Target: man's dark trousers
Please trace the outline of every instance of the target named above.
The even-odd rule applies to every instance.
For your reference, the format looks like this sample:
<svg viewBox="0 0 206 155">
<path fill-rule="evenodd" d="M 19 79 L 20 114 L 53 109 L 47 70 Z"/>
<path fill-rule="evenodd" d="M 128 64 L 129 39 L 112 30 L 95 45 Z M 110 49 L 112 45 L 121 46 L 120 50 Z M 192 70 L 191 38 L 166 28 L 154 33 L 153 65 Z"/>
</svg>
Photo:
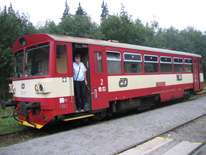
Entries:
<svg viewBox="0 0 206 155">
<path fill-rule="evenodd" d="M 86 88 L 85 81 L 74 81 L 75 96 L 76 100 L 76 105 L 77 109 L 83 109 L 85 108 L 86 96 Z"/>
</svg>

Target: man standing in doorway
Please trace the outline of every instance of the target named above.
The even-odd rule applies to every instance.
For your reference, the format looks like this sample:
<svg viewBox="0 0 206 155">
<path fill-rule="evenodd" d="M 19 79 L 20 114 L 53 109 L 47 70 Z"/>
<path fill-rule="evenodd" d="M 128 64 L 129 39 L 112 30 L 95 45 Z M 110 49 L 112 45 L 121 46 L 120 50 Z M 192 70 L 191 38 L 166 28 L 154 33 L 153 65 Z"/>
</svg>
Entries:
<svg viewBox="0 0 206 155">
<path fill-rule="evenodd" d="M 86 68 L 82 62 L 80 62 L 80 54 L 76 54 L 74 60 L 76 61 L 73 64 L 73 69 L 74 81 L 74 85 L 76 101 L 76 112 L 83 112 L 85 110 L 86 94 L 86 84 L 87 86 L 86 73 L 87 69 Z"/>
</svg>

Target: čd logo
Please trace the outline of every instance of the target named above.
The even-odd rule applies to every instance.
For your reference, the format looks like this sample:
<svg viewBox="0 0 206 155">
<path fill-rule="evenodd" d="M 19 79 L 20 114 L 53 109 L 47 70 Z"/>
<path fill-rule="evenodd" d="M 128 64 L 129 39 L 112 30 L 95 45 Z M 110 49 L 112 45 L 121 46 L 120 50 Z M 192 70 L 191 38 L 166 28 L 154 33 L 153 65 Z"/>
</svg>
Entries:
<svg viewBox="0 0 206 155">
<path fill-rule="evenodd" d="M 119 85 L 119 87 L 127 87 L 128 83 L 128 79 L 126 78 L 120 78 Z"/>
</svg>

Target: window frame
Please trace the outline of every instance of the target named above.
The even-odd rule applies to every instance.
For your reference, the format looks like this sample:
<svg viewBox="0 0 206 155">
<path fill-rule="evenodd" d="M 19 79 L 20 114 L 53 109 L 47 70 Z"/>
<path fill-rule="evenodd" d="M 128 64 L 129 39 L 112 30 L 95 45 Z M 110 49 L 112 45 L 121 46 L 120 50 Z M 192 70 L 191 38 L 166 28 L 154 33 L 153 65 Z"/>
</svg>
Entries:
<svg viewBox="0 0 206 155">
<path fill-rule="evenodd" d="M 192 58 L 184 58 L 185 72 L 188 73 L 192 73 L 193 71 L 193 62 Z M 191 70 L 189 71 L 185 69 L 187 69 L 187 65 L 191 66 Z M 185 60 L 191 60 L 191 63 L 185 62 Z"/>
<path fill-rule="evenodd" d="M 124 52 L 123 57 L 124 58 L 123 61 L 126 62 L 124 61 L 129 62 L 142 62 L 142 55 L 138 53 L 136 53 Z M 141 60 L 125 60 L 125 57 L 124 57 L 126 54 L 133 55 L 140 55 Z"/>
<path fill-rule="evenodd" d="M 106 50 L 106 62 L 111 61 L 113 61 L 120 62 L 121 70 L 121 72 L 117 73 L 108 73 L 108 62 L 107 65 L 107 74 L 122 74 L 123 67 L 122 66 L 122 56 L 120 51 Z M 120 58 L 118 59 L 111 59 L 109 58 L 108 60 L 107 53 L 116 53 L 120 55 Z"/>
<path fill-rule="evenodd" d="M 161 73 L 167 73 L 165 74 L 172 73 L 173 73 L 172 58 L 171 56 L 160 56 L 160 67 Z M 163 72 L 162 69 L 163 71 L 161 64 L 169 64 L 167 65 L 171 64 L 171 66 L 172 70 L 169 72 Z M 171 60 L 171 62 L 167 62 L 161 61 L 161 58 L 164 58 L 162 57 L 166 58 L 170 58 Z"/>
<path fill-rule="evenodd" d="M 98 69 L 100 69 L 98 67 L 100 66 L 97 66 L 98 73 L 97 73 L 95 68 L 93 68 L 94 70 L 95 75 L 96 74 L 103 74 L 103 67 L 104 69 L 103 64 L 103 60 L 102 51 L 95 50 L 94 52 L 93 50 L 93 64 L 95 60 L 94 57 L 94 53 L 101 53 L 101 62 L 102 68 L 101 73 L 100 73 Z M 98 64 L 98 60 L 99 60 L 97 55 L 97 62 Z M 95 65 L 95 67 L 96 67 L 96 66 Z"/>
<path fill-rule="evenodd" d="M 183 58 L 179 57 L 173 57 L 173 62 L 175 64 L 183 64 Z M 181 59 L 182 59 L 182 63 L 178 62 L 175 62 L 174 59 L 178 59 L 176 58 Z"/>
<path fill-rule="evenodd" d="M 139 53 L 125 52 L 123 54 L 123 59 L 124 69 L 124 73 L 127 74 L 139 74 L 143 73 L 143 67 L 142 58 L 142 54 Z M 134 62 L 138 63 L 136 64 L 141 63 L 141 72 L 130 73 L 126 72 L 125 71 L 125 62 L 129 62 L 136 63 Z M 126 60 L 125 57 L 126 54 L 133 55 L 139 55 L 140 56 L 140 60 Z"/>
<path fill-rule="evenodd" d="M 172 64 L 172 57 L 168 56 L 160 56 L 160 65 L 161 63 L 168 64 Z M 161 61 L 161 59 L 162 57 L 167 58 L 171 58 L 171 62 L 167 62 Z"/>
<path fill-rule="evenodd" d="M 154 55 L 144 54 L 144 64 L 145 62 L 148 63 L 159 63 L 159 59 L 158 55 Z M 153 56 L 157 57 L 157 61 L 149 61 L 145 60 L 145 56 Z"/>
<path fill-rule="evenodd" d="M 43 43 L 35 44 L 25 48 L 24 51 L 24 66 L 23 77 L 27 78 L 40 77 L 44 77 L 49 75 L 50 69 L 50 64 L 51 50 L 51 46 L 50 42 L 41 42 Z M 42 49 L 43 47 L 47 47 L 47 46 L 49 47 L 48 54 L 48 67 L 47 74 L 33 75 L 26 76 L 26 67 L 25 69 L 27 61 L 26 60 L 28 59 L 28 55 L 29 55 L 31 51 L 38 49 Z M 34 46 L 38 46 L 39 47 L 34 47 Z"/>
<path fill-rule="evenodd" d="M 69 73 L 68 62 L 68 49 L 67 44 L 65 44 L 60 42 L 55 45 L 56 51 L 56 73 L 58 74 L 62 74 L 60 75 L 64 74 L 68 74 Z M 67 72 L 65 73 L 59 73 L 58 71 L 58 67 L 57 58 L 58 60 L 57 53 L 57 49 L 58 51 L 57 46 L 60 45 L 64 45 L 66 48 L 66 65 L 67 69 L 66 67 Z"/>
<path fill-rule="evenodd" d="M 160 69 L 159 60 L 159 56 L 158 55 L 144 54 L 144 72 L 147 74 L 155 74 L 160 73 Z M 145 63 L 150 64 L 157 64 L 158 68 L 157 66 L 158 70 L 157 72 L 146 72 L 145 69 Z M 151 61 L 145 60 L 146 55 L 147 56 L 150 56 L 158 58 L 157 59 L 157 61 Z"/>
<path fill-rule="evenodd" d="M 202 58 L 200 58 L 199 61 L 199 68 L 200 72 L 204 72 L 203 71 Z"/>
<path fill-rule="evenodd" d="M 13 77 L 14 79 L 23 78 L 24 77 L 24 73 L 25 67 L 24 69 L 25 63 L 24 65 L 25 59 L 25 49 L 22 49 L 18 51 L 13 54 Z M 21 55 L 18 53 L 22 52 L 22 66 L 21 71 L 22 69 L 21 75 L 22 73 L 21 77 L 16 77 L 16 73 L 19 74 L 15 71 L 17 71 L 17 65 L 18 67 L 16 59 L 17 56 L 15 55 Z"/>
<path fill-rule="evenodd" d="M 173 57 L 173 58 L 174 72 L 175 73 L 184 73 L 185 71 L 185 67 L 184 62 L 182 57 Z M 176 71 L 175 65 L 182 65 L 182 68 L 183 70 L 179 72 Z M 175 62 L 174 60 L 177 59 L 182 59 L 182 62 Z"/>
<path fill-rule="evenodd" d="M 109 61 L 122 61 L 121 54 L 122 53 L 118 51 L 106 50 L 106 60 Z M 120 60 L 116 59 L 118 60 L 114 59 L 108 59 L 107 54 L 108 53 L 116 53 L 120 54 Z"/>
<path fill-rule="evenodd" d="M 193 65 L 193 62 L 189 63 L 186 63 L 185 60 L 187 59 L 188 61 L 188 59 L 192 61 L 192 58 L 184 58 L 184 64 L 191 65 Z"/>
</svg>

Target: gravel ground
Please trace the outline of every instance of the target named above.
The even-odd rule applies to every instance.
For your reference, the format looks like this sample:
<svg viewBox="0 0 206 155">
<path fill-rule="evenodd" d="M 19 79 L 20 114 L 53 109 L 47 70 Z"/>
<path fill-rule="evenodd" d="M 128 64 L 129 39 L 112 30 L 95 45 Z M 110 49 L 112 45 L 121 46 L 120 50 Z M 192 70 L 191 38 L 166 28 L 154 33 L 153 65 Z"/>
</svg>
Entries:
<svg viewBox="0 0 206 155">
<path fill-rule="evenodd" d="M 196 100 L 186 102 L 177 104 L 154 110 L 134 115 L 113 120 L 94 125 L 84 127 L 73 130 L 60 133 L 32 140 L 22 143 L 0 148 L 0 154 L 6 155 L 9 154 L 14 154 L 18 155 L 27 154 L 31 155 L 36 154 L 71 154 L 69 155 L 86 154 L 92 155 L 99 154 L 113 154 L 119 152 L 119 151 L 137 143 L 159 134 L 166 130 L 170 129 L 174 127 L 201 115 L 206 113 L 206 105 L 205 103 L 206 97 L 203 97 Z M 195 131 L 195 127 L 194 130 L 186 132 L 181 136 L 191 135 L 188 133 Z M 176 134 L 170 133 L 170 138 Z M 194 141 L 201 142 L 201 138 Z M 201 132 L 197 131 L 197 134 L 201 134 Z M 204 130 L 202 134 L 206 135 L 205 134 Z"/>
<path fill-rule="evenodd" d="M 174 131 L 164 135 L 164 137 L 170 138 L 175 140 L 178 141 L 188 141 L 193 143 L 198 142 L 198 143 L 202 143 L 206 142 L 206 116 L 204 116 L 200 118 L 191 123 L 188 124 L 178 129 L 174 130 Z"/>
<path fill-rule="evenodd" d="M 206 144 L 205 146 L 206 140 L 206 116 L 204 116 L 200 118 L 191 123 L 188 124 L 178 129 L 177 129 L 172 132 L 166 133 L 168 134 L 163 135 L 163 137 L 168 138 L 174 139 L 177 143 L 183 141 L 188 141 L 192 143 L 202 143 L 203 145 L 204 146 L 193 154 L 198 155 L 206 155 Z"/>
<path fill-rule="evenodd" d="M 146 155 L 160 155 L 164 153 L 176 145 L 182 142 L 198 143 L 202 143 L 203 145 L 202 147 L 195 151 L 196 152 L 192 155 L 206 155 L 206 144 L 205 146 L 206 140 L 206 116 L 202 116 L 196 120 L 177 129 L 171 132 L 170 132 L 160 136 L 167 140 L 167 138 L 172 139 L 172 141 L 162 147 L 160 147 L 149 153 Z"/>
</svg>

